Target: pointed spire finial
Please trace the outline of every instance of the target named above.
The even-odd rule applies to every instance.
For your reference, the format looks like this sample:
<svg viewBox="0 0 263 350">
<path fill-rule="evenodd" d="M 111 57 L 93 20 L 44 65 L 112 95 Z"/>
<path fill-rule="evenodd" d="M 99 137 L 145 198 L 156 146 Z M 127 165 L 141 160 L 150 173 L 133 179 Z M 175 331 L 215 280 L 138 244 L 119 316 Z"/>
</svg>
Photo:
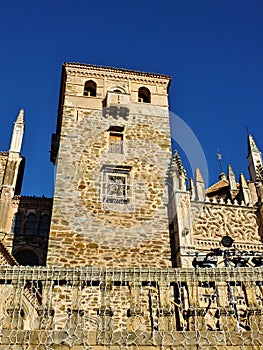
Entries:
<svg viewBox="0 0 263 350">
<path fill-rule="evenodd" d="M 24 110 L 22 107 L 19 112 L 18 116 L 15 123 L 24 124 Z"/>
<path fill-rule="evenodd" d="M 230 188 L 230 190 L 236 190 L 237 188 L 235 175 L 233 170 L 230 164 L 228 166 L 228 177 Z"/>
<path fill-rule="evenodd" d="M 262 157 L 261 153 L 258 148 L 256 144 L 252 135 L 250 133 L 248 136 L 248 165 L 250 177 L 254 184 L 257 184 L 257 170 L 258 166 L 262 166 L 263 165 L 262 161 Z"/>
<path fill-rule="evenodd" d="M 22 109 L 20 109 L 18 116 L 14 124 L 10 148 L 9 152 L 11 152 L 20 153 L 21 149 L 22 142 L 24 133 L 24 110 Z"/>
<path fill-rule="evenodd" d="M 205 189 L 203 177 L 199 168 L 196 168 L 195 171 L 195 200 L 200 201 L 204 201 L 205 199 Z"/>
<path fill-rule="evenodd" d="M 229 163 L 228 168 L 228 174 L 231 175 L 235 175 L 233 169 L 231 165 Z"/>
<path fill-rule="evenodd" d="M 252 135 L 250 134 L 248 134 L 248 156 L 253 152 L 258 152 L 259 154 L 259 150 Z"/>
<path fill-rule="evenodd" d="M 243 173 L 240 174 L 240 179 L 239 181 L 241 188 L 248 188 L 247 180 L 246 179 Z"/>
<path fill-rule="evenodd" d="M 253 205 L 253 203 L 252 194 L 247 181 L 243 173 L 242 174 L 241 172 L 239 181 L 240 185 L 240 191 L 241 199 L 244 203 L 246 205 Z"/>
<path fill-rule="evenodd" d="M 187 177 L 186 171 L 182 163 L 182 162 L 181 158 L 177 150 L 176 149 L 173 156 L 173 160 L 172 161 L 174 169 L 178 171 L 179 175 L 181 175 L 185 177 L 186 179 Z"/>
<path fill-rule="evenodd" d="M 199 168 L 197 167 L 195 170 L 195 182 L 200 182 L 204 183 L 203 177 L 201 172 Z"/>
</svg>

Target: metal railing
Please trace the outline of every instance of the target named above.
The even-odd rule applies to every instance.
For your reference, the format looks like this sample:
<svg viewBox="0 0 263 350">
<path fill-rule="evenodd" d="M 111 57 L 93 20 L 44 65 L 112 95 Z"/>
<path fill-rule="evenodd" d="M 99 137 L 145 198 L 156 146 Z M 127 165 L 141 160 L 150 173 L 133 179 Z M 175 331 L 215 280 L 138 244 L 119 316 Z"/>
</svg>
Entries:
<svg viewBox="0 0 263 350">
<path fill-rule="evenodd" d="M 39 341 L 38 331 L 48 347 L 52 344 L 63 344 L 73 340 L 83 346 L 100 344 L 134 346 L 172 346 L 179 349 L 199 348 L 196 344 L 201 343 L 216 347 L 220 345 L 225 348 L 233 346 L 239 347 L 243 344 L 250 346 L 260 345 L 263 338 L 263 327 L 262 310 L 263 292 L 262 288 L 263 268 L 182 269 L 154 268 L 99 268 L 91 267 L 75 268 L 53 267 L 12 267 L 0 266 L 0 287 L 1 305 L 2 344 L 20 344 L 25 340 L 29 344 Z M 32 295 L 28 303 L 28 293 L 30 289 Z M 234 294 L 228 293 L 230 284 Z M 12 330 L 13 337 L 9 338 Z M 232 302 L 236 302 L 235 309 Z M 32 302 L 35 296 L 36 302 Z"/>
<path fill-rule="evenodd" d="M 109 147 L 109 153 L 114 153 L 123 154 L 123 141 L 116 140 L 114 141 L 115 140 L 110 140 Z"/>
</svg>

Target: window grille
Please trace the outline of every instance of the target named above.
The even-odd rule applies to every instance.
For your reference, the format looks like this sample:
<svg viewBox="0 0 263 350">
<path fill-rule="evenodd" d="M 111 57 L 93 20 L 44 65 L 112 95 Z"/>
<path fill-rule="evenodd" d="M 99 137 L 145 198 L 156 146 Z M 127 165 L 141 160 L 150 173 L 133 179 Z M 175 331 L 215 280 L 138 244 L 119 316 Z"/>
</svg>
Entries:
<svg viewBox="0 0 263 350">
<path fill-rule="evenodd" d="M 104 209 L 108 209 L 116 211 L 134 211 L 134 186 L 131 185 L 130 180 L 130 170 L 122 168 L 107 168 L 103 170 L 102 174 L 101 193 L 101 200 Z"/>
</svg>

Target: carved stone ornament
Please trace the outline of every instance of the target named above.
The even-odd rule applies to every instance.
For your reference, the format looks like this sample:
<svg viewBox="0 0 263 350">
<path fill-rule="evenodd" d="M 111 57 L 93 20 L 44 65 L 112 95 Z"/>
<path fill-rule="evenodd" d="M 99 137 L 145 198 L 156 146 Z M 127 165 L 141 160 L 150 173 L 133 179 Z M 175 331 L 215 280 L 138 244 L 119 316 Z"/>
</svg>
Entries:
<svg viewBox="0 0 263 350">
<path fill-rule="evenodd" d="M 194 238 L 203 239 L 221 240 L 222 236 L 229 235 L 236 241 L 243 242 L 261 242 L 258 232 L 258 227 L 256 219 L 257 219 L 255 210 L 242 207 L 231 207 L 209 204 L 203 207 L 201 211 L 194 207 L 192 209 L 192 217 L 194 217 L 193 226 L 193 232 Z"/>
</svg>

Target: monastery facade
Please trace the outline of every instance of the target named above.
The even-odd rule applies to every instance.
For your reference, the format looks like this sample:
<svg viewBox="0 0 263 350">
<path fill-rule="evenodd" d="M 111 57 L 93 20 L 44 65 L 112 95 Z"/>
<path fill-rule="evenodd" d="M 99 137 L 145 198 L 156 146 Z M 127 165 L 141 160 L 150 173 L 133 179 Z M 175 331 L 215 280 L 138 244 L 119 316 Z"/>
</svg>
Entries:
<svg viewBox="0 0 263 350">
<path fill-rule="evenodd" d="M 168 97 L 170 76 L 85 64 L 65 63 L 62 68 L 61 83 L 56 132 L 52 136 L 50 159 L 56 168 L 54 198 L 20 196 L 25 161 L 20 152 L 24 133 L 24 110 L 20 111 L 15 123 L 9 152 L 0 152 L 0 282 L 0 349 L 70 349 L 79 350 L 91 348 L 190 349 L 263 349 L 262 303 L 263 229 L 263 166 L 261 153 L 252 136 L 248 134 L 248 164 L 250 180 L 240 173 L 238 181 L 230 165 L 227 174 L 221 173 L 218 182 L 206 189 L 201 171 L 197 167 L 194 178 L 189 180 L 177 150 L 172 155 Z"/>
</svg>

